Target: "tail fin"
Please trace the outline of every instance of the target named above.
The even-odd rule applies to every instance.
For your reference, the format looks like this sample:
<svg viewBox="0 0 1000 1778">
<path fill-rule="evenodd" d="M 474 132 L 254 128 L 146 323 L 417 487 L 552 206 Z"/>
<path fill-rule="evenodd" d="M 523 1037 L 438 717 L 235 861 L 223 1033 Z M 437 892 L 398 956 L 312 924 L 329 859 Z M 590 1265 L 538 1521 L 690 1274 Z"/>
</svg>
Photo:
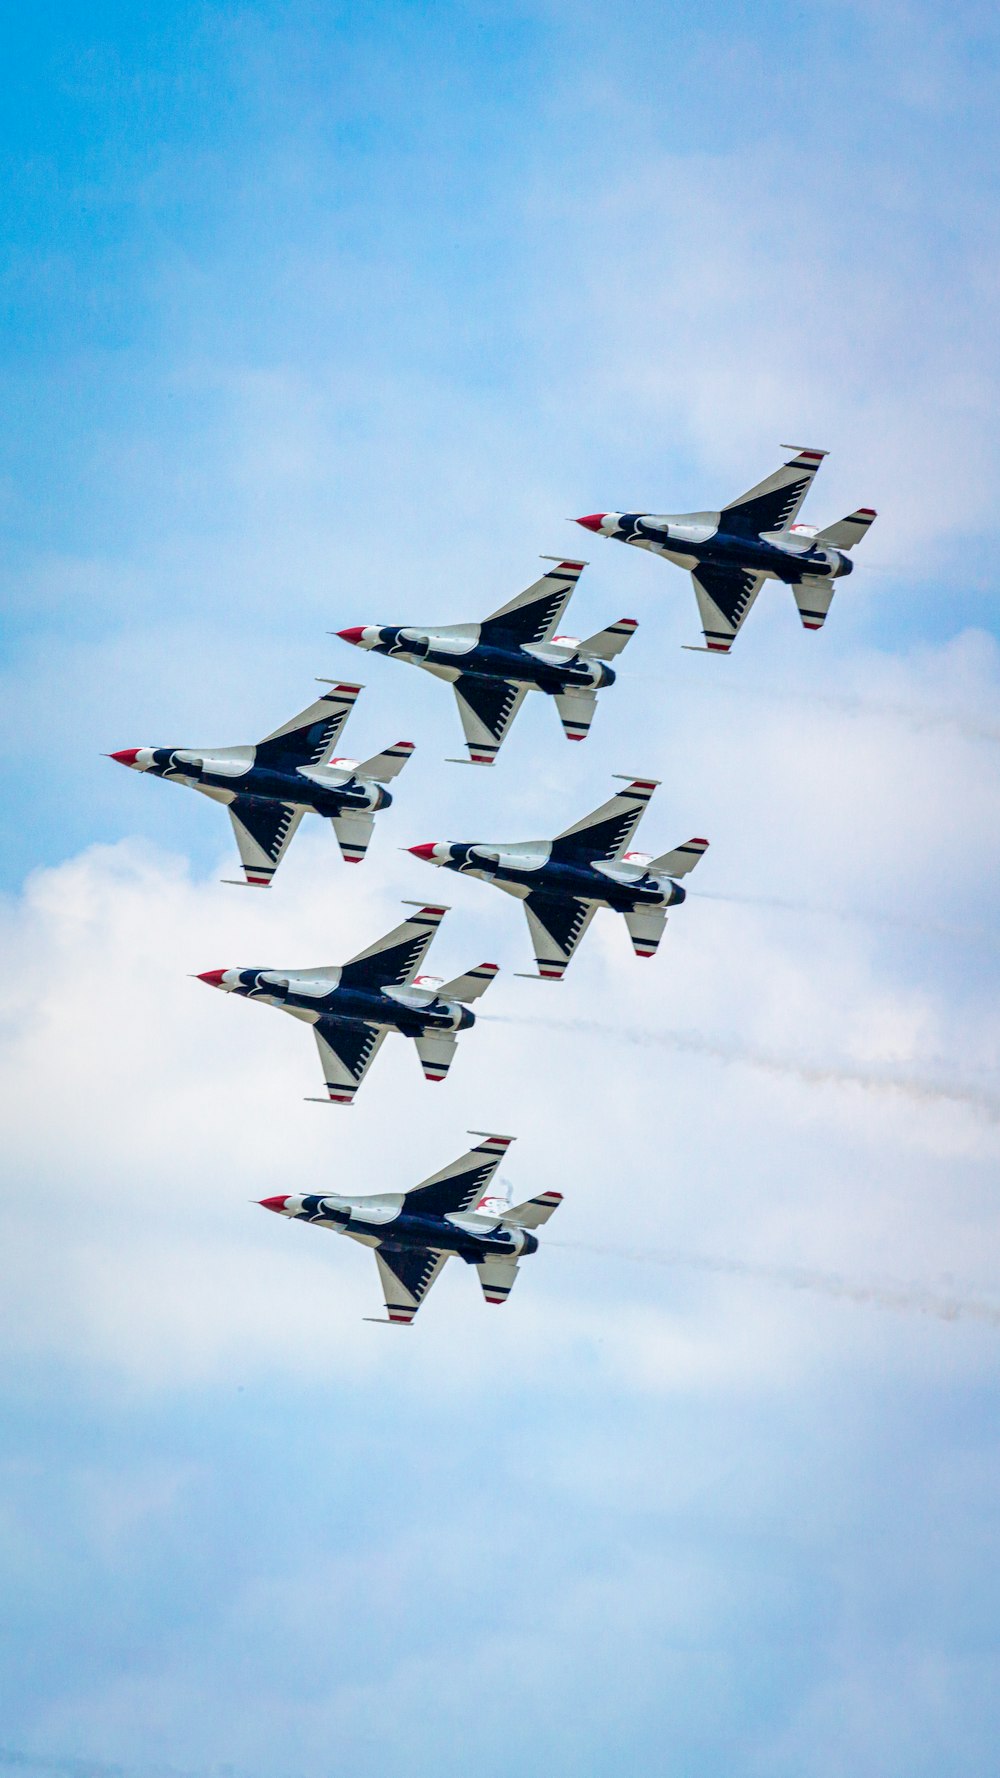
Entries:
<svg viewBox="0 0 1000 1778">
<path fill-rule="evenodd" d="M 708 848 L 709 842 L 702 838 L 693 838 L 671 851 L 650 860 L 648 868 L 652 873 L 662 873 L 676 879 L 688 874 L 697 864 Z"/>
<path fill-rule="evenodd" d="M 414 743 L 406 741 L 400 741 L 381 753 L 359 763 L 356 768 L 357 775 L 369 778 L 379 782 L 387 782 L 395 778 L 409 759 L 414 749 Z"/>
<path fill-rule="evenodd" d="M 513 1207 L 506 1211 L 502 1219 L 506 1223 L 511 1223 L 526 1228 L 534 1228 L 544 1225 L 563 1201 L 563 1195 L 555 1191 L 546 1191 L 538 1196 Z"/>
<path fill-rule="evenodd" d="M 836 587 L 836 580 L 817 580 L 802 581 L 791 586 L 803 626 L 811 631 L 821 629 L 828 613 Z"/>
<path fill-rule="evenodd" d="M 480 998 L 487 990 L 498 972 L 498 965 L 487 962 L 462 975 L 442 984 L 437 990 L 439 997 L 467 1003 Z"/>
<path fill-rule="evenodd" d="M 827 545 L 840 550 L 850 550 L 862 541 L 877 515 L 874 509 L 858 509 L 841 520 L 819 532 L 814 540 L 817 545 Z"/>
<path fill-rule="evenodd" d="M 581 653 L 589 654 L 599 659 L 609 660 L 621 653 L 635 632 L 637 625 L 637 620 L 630 618 L 621 618 L 610 626 L 581 641 L 578 646 Z"/>
</svg>

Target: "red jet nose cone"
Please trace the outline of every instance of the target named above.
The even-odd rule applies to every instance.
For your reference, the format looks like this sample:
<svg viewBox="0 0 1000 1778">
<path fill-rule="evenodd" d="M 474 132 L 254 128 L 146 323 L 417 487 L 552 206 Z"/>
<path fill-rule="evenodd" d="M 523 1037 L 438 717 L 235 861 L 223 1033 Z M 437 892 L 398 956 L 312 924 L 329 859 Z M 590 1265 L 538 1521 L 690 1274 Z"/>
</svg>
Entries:
<svg viewBox="0 0 1000 1778">
<path fill-rule="evenodd" d="M 196 978 L 214 987 L 219 987 L 226 972 L 224 969 L 217 969 L 198 974 Z"/>
<path fill-rule="evenodd" d="M 140 750 L 137 747 L 132 749 L 126 749 L 111 753 L 108 757 L 127 767 L 133 766 Z"/>
<path fill-rule="evenodd" d="M 593 532 L 599 534 L 602 522 L 605 514 L 601 513 L 596 513 L 578 518 L 575 522 Z"/>
<path fill-rule="evenodd" d="M 436 846 L 436 842 L 429 842 L 408 848 L 407 850 L 419 858 L 425 861 L 432 861 Z"/>
<path fill-rule="evenodd" d="M 277 1213 L 281 1213 L 284 1209 L 288 1199 L 286 1195 L 274 1196 L 258 1201 L 260 1206 Z"/>
<path fill-rule="evenodd" d="M 365 626 L 354 626 L 342 630 L 336 633 L 340 638 L 353 645 L 359 645 L 363 636 Z"/>
</svg>

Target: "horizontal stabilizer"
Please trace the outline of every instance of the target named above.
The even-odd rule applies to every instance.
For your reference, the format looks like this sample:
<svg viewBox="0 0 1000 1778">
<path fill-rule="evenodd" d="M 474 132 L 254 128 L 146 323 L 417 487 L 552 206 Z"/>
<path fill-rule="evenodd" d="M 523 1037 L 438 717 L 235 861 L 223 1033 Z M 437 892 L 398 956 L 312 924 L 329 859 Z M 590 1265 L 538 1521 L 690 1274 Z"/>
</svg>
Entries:
<svg viewBox="0 0 1000 1778">
<path fill-rule="evenodd" d="M 442 999 L 451 999 L 466 1003 L 471 1002 L 481 997 L 492 983 L 498 971 L 498 965 L 491 963 L 482 963 L 474 969 L 441 985 L 437 990 L 438 997 Z"/>
<path fill-rule="evenodd" d="M 701 838 L 693 838 L 671 851 L 650 860 L 648 870 L 654 874 L 663 874 L 675 879 L 682 877 L 692 871 L 708 848 L 709 842 Z"/>
<path fill-rule="evenodd" d="M 491 1258 L 477 1264 L 476 1268 L 485 1300 L 488 1304 L 498 1305 L 506 1302 L 515 1281 L 519 1268 L 517 1261 L 503 1258 Z"/>
<path fill-rule="evenodd" d="M 374 817 L 370 811 L 351 811 L 331 818 L 337 840 L 346 863 L 359 863 L 363 861 L 373 833 Z"/>
<path fill-rule="evenodd" d="M 434 1032 L 421 1035 L 415 1039 L 415 1045 L 426 1080 L 437 1083 L 443 1081 L 446 1077 L 457 1048 L 457 1038 L 454 1033 L 444 1033 Z"/>
<path fill-rule="evenodd" d="M 648 907 L 635 909 L 625 913 L 624 918 L 636 955 L 642 958 L 650 958 L 655 955 L 666 924 L 667 914 L 664 907 Z"/>
<path fill-rule="evenodd" d="M 819 630 L 825 621 L 835 592 L 836 582 L 832 580 L 802 581 L 793 585 L 792 589 L 803 626 L 810 630 Z"/>
<path fill-rule="evenodd" d="M 594 689 L 563 691 L 555 696 L 555 704 L 567 738 L 571 741 L 581 741 L 586 738 L 596 710 L 597 698 Z"/>
<path fill-rule="evenodd" d="M 820 531 L 813 542 L 821 546 L 828 545 L 837 549 L 849 551 L 863 539 L 877 515 L 874 509 L 858 509 L 843 519 Z"/>
<path fill-rule="evenodd" d="M 505 1223 L 531 1229 L 543 1226 L 563 1201 L 562 1193 L 554 1191 L 547 1191 L 533 1198 L 507 1210 L 502 1219 Z"/>
<path fill-rule="evenodd" d="M 371 779 L 381 783 L 389 782 L 397 776 L 414 751 L 414 743 L 400 740 L 387 750 L 359 763 L 356 769 L 357 776 Z"/>
<path fill-rule="evenodd" d="M 580 642 L 578 646 L 580 653 L 594 656 L 599 659 L 608 660 L 620 654 L 635 633 L 637 627 L 637 620 L 630 618 L 621 618 L 610 626 Z"/>
</svg>

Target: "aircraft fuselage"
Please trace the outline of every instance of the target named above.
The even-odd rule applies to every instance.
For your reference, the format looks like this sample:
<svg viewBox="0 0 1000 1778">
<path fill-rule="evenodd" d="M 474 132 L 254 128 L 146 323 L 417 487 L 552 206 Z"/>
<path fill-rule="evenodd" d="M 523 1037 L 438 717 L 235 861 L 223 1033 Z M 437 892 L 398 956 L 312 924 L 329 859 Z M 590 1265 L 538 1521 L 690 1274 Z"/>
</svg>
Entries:
<svg viewBox="0 0 1000 1778">
<path fill-rule="evenodd" d="M 601 865 L 585 861 L 548 859 L 519 861 L 515 854 L 505 856 L 502 848 L 492 850 L 486 845 L 451 845 L 447 867 L 464 874 L 475 875 L 523 898 L 535 893 L 589 901 L 625 913 L 643 907 L 679 905 L 687 897 L 684 888 L 670 877 L 659 877 L 638 866 L 622 862 Z"/>
<path fill-rule="evenodd" d="M 192 750 L 138 749 L 135 764 L 144 772 L 187 785 L 226 805 L 239 797 L 261 802 L 290 804 L 332 819 L 349 810 L 375 811 L 391 805 L 392 795 L 381 785 L 356 777 L 350 770 L 333 767 L 291 767 L 259 766 L 248 760 L 196 755 Z"/>
<path fill-rule="evenodd" d="M 465 1213 L 442 1217 L 417 1214 L 379 1202 L 370 1205 L 327 1197 L 304 1196 L 292 1213 L 295 1219 L 317 1224 L 389 1250 L 432 1249 L 456 1254 L 472 1266 L 488 1258 L 514 1259 L 538 1250 L 538 1238 L 522 1228 L 506 1228 L 496 1220 Z"/>
<path fill-rule="evenodd" d="M 329 1021 L 355 1028 L 365 1026 L 394 1030 L 412 1039 L 430 1032 L 456 1032 L 470 1028 L 475 1022 L 475 1015 L 465 1004 L 439 997 L 429 990 L 409 987 L 392 989 L 328 986 L 307 977 L 297 982 L 294 975 L 283 976 L 279 971 L 245 969 L 225 973 L 219 985 L 241 996 L 273 1005 L 310 1024 Z"/>
<path fill-rule="evenodd" d="M 512 682 L 532 687 L 554 697 L 569 689 L 599 689 L 614 683 L 617 675 L 609 665 L 579 653 L 573 646 L 554 643 L 527 645 L 480 642 L 472 635 L 427 634 L 384 625 L 377 630 L 379 640 L 364 642 L 371 651 L 408 661 L 451 681 L 466 675 Z"/>
<path fill-rule="evenodd" d="M 607 533 L 619 540 L 658 553 L 682 568 L 693 570 L 703 563 L 729 567 L 737 567 L 772 577 L 791 585 L 804 579 L 835 579 L 853 572 L 853 562 L 848 554 L 830 546 L 815 545 L 808 537 L 794 531 L 748 535 L 725 531 L 725 515 L 707 515 L 704 520 L 693 515 L 666 516 L 627 513 L 604 516 L 615 525 Z"/>
</svg>

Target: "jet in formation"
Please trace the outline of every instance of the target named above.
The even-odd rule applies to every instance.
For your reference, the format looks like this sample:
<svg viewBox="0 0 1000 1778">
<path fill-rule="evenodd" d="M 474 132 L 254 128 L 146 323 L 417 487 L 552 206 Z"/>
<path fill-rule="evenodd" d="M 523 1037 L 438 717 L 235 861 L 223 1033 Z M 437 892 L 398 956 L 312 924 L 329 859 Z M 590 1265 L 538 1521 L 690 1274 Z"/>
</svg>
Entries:
<svg viewBox="0 0 1000 1778">
<path fill-rule="evenodd" d="M 385 1037 L 393 1030 L 413 1040 L 426 1078 L 434 1083 L 444 1080 L 456 1051 L 458 1033 L 476 1023 L 469 1005 L 486 991 L 497 972 L 497 964 L 485 963 L 450 981 L 429 983 L 417 975 L 447 908 L 414 904 L 419 911 L 343 965 L 294 971 L 253 968 L 216 969 L 199 974 L 199 979 L 221 990 L 278 1007 L 313 1027 L 330 1102 L 350 1106 Z"/>
<path fill-rule="evenodd" d="M 874 509 L 860 508 L 822 531 L 794 522 L 826 451 L 785 446 L 796 452 L 780 469 L 719 511 L 671 515 L 610 512 L 589 514 L 575 521 L 589 530 L 656 553 L 691 571 L 707 651 L 727 653 L 767 577 L 790 584 L 804 627 L 815 631 L 824 624 L 838 580 L 854 570 L 849 551 L 863 539 L 876 516 Z"/>
<path fill-rule="evenodd" d="M 418 666 L 453 685 L 469 756 L 463 763 L 491 766 L 529 689 L 537 689 L 552 697 L 568 740 L 583 741 L 590 730 L 599 690 L 614 683 L 616 674 L 607 663 L 623 650 L 637 627 L 634 619 L 624 618 L 582 641 L 555 634 L 585 563 L 545 558 L 559 563 L 528 588 L 480 622 L 446 626 L 356 626 L 336 632 L 345 642 Z"/>
<path fill-rule="evenodd" d="M 656 858 L 626 851 L 658 781 L 639 779 L 627 781 L 627 788 L 550 840 L 509 843 L 432 842 L 408 848 L 416 856 L 429 863 L 484 880 L 523 901 L 540 978 L 560 981 L 597 908 L 608 907 L 623 914 L 637 956 L 648 958 L 655 954 L 666 923 L 668 908 L 685 900 L 685 891 L 677 880 L 691 871 L 707 849 L 708 841 L 696 837 Z"/>
<path fill-rule="evenodd" d="M 487 1304 L 505 1303 L 515 1281 L 522 1257 L 537 1250 L 539 1243 L 533 1231 L 545 1223 L 562 1202 L 562 1194 L 551 1190 L 511 1208 L 482 1202 L 498 1165 L 513 1139 L 507 1136 L 486 1134 L 478 1145 L 410 1191 L 363 1196 L 273 1196 L 260 1201 L 263 1207 L 294 1220 L 310 1223 L 344 1234 L 374 1250 L 390 1324 L 409 1325 L 451 1254 L 476 1267 Z"/>
<path fill-rule="evenodd" d="M 413 752 L 413 743 L 403 740 L 363 762 L 334 757 L 333 750 L 361 689 L 360 685 L 333 683 L 329 691 L 255 745 L 189 749 L 145 747 L 121 750 L 108 756 L 133 769 L 185 785 L 228 806 L 247 886 L 268 888 L 304 814 L 311 811 L 331 820 L 345 863 L 361 863 L 372 836 L 375 813 L 391 804 L 392 798 L 384 786 L 396 777 Z"/>
</svg>

